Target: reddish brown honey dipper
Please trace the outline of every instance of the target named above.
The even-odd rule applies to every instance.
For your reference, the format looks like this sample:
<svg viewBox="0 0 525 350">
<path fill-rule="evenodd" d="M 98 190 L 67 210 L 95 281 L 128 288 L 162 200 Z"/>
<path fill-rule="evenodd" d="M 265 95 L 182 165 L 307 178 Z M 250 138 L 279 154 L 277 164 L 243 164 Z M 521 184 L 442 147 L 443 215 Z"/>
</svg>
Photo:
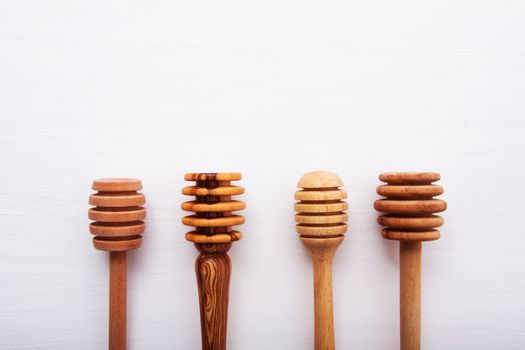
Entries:
<svg viewBox="0 0 525 350">
<path fill-rule="evenodd" d="M 439 173 L 419 172 L 417 173 L 384 173 L 379 176 L 380 180 L 388 184 L 377 187 L 377 193 L 387 198 L 375 201 L 374 206 L 377 211 L 387 213 L 378 218 L 379 224 L 386 227 L 382 231 L 382 236 L 387 239 L 400 241 L 400 350 L 420 350 L 421 318 L 421 261 L 422 241 L 430 241 L 440 239 L 440 233 L 436 228 L 443 224 L 443 218 L 432 214 L 444 211 L 447 207 L 446 201 L 432 198 L 444 192 L 442 186 L 431 184 L 441 179 Z"/>
<path fill-rule="evenodd" d="M 226 350 L 228 306 L 231 265 L 230 259 L 227 253 L 233 242 L 241 239 L 242 234 L 231 227 L 245 223 L 244 217 L 231 213 L 246 208 L 242 201 L 232 200 L 232 196 L 244 193 L 244 188 L 231 185 L 231 181 L 241 180 L 241 173 L 189 173 L 184 176 L 186 181 L 195 181 L 196 185 L 183 188 L 182 193 L 186 195 L 195 196 L 195 200 L 183 203 L 182 210 L 194 212 L 196 214 L 182 218 L 183 224 L 195 227 L 195 230 L 186 234 L 186 240 L 193 242 L 200 253 L 196 261 L 195 266 L 199 294 L 202 350 Z"/>
<path fill-rule="evenodd" d="M 93 181 L 92 189 L 98 192 L 89 196 L 89 204 L 96 206 L 88 210 L 88 218 L 94 221 L 89 226 L 90 232 L 94 235 L 93 244 L 96 249 L 110 252 L 109 297 L 109 350 L 126 350 L 126 289 L 127 255 L 128 250 L 139 248 L 142 242 L 141 234 L 144 233 L 146 210 L 142 206 L 145 202 L 145 196 L 137 191 L 142 189 L 141 181 L 137 179 L 101 179 Z"/>
<path fill-rule="evenodd" d="M 335 342 L 333 312 L 332 281 L 332 263 L 336 250 L 344 239 L 344 235 L 347 230 L 346 222 L 349 216 L 344 212 L 348 209 L 347 203 L 343 201 L 347 196 L 346 192 L 339 188 L 344 185 L 340 178 L 335 174 L 323 171 L 316 171 L 305 174 L 299 181 L 298 185 L 302 190 L 295 192 L 295 199 L 299 201 L 295 203 L 296 219 L 297 224 L 296 229 L 301 241 L 308 251 L 312 258 L 314 274 L 314 308 L 315 350 L 335 350 Z"/>
</svg>

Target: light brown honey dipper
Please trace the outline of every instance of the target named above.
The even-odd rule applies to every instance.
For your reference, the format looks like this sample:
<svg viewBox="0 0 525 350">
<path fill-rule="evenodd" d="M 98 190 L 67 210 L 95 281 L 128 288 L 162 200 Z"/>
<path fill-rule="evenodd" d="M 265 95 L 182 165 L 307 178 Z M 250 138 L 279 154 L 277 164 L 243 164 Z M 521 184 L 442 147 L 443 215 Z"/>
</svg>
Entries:
<svg viewBox="0 0 525 350">
<path fill-rule="evenodd" d="M 314 316 L 315 338 L 315 350 L 335 350 L 334 322 L 333 315 L 332 278 L 332 263 L 336 250 L 343 240 L 348 227 L 345 223 L 349 217 L 345 212 L 348 208 L 347 202 L 341 201 L 347 197 L 346 191 L 340 189 L 344 184 L 336 174 L 323 171 L 314 171 L 306 174 L 300 179 L 297 186 L 303 189 L 295 193 L 295 199 L 299 201 L 295 203 L 296 219 L 297 224 L 296 229 L 301 241 L 308 251 L 312 258 L 314 274 Z"/>
<path fill-rule="evenodd" d="M 231 228 L 244 223 L 244 217 L 231 213 L 245 208 L 245 204 L 241 201 L 231 200 L 232 196 L 244 193 L 244 188 L 231 185 L 231 181 L 241 180 L 241 173 L 190 173 L 185 175 L 185 181 L 196 181 L 196 186 L 183 187 L 182 194 L 195 196 L 195 200 L 183 203 L 182 210 L 195 212 L 195 215 L 187 216 L 182 219 L 183 224 L 196 227 L 195 231 L 186 234 L 186 239 L 194 243 L 200 254 L 195 264 L 199 295 L 202 345 L 202 350 L 222 350 L 226 349 L 229 290 L 231 270 L 231 262 L 227 253 L 233 242 L 241 239 L 241 233 Z"/>
<path fill-rule="evenodd" d="M 94 220 L 89 226 L 90 232 L 94 235 L 93 244 L 96 249 L 110 252 L 109 303 L 109 350 L 126 350 L 126 291 L 127 251 L 140 247 L 142 240 L 141 234 L 144 233 L 146 210 L 142 206 L 145 202 L 145 196 L 137 191 L 142 189 L 141 181 L 137 179 L 101 179 L 93 181 L 92 188 L 98 192 L 89 196 L 89 204 L 94 205 L 88 212 L 89 219 Z"/>
<path fill-rule="evenodd" d="M 447 206 L 445 201 L 432 198 L 443 193 L 443 187 L 431 184 L 441 179 L 439 173 L 419 172 L 417 173 L 385 173 L 380 175 L 379 179 L 388 184 L 377 187 L 377 193 L 388 198 L 375 201 L 374 206 L 377 211 L 387 213 L 378 218 L 379 224 L 387 227 L 382 230 L 382 236 L 387 239 L 400 241 L 400 350 L 420 350 L 421 318 L 421 242 L 435 240 L 440 237 L 440 232 L 434 228 L 441 226 L 444 222 L 442 218 L 432 214 L 444 211 Z"/>
</svg>

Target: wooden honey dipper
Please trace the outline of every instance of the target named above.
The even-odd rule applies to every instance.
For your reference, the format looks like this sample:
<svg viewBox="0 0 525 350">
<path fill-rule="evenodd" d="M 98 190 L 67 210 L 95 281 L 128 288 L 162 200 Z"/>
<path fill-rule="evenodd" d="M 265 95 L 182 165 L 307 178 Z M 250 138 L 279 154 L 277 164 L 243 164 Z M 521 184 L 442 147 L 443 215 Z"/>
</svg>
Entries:
<svg viewBox="0 0 525 350">
<path fill-rule="evenodd" d="M 333 316 L 332 277 L 332 263 L 336 250 L 343 240 L 348 227 L 345 223 L 349 217 L 344 211 L 348 209 L 347 202 L 341 201 L 347 197 L 346 191 L 338 189 L 343 186 L 342 180 L 334 173 L 322 171 L 313 171 L 305 174 L 299 181 L 297 187 L 303 189 L 295 193 L 295 211 L 299 212 L 295 217 L 297 222 L 296 229 L 301 241 L 308 251 L 313 261 L 314 279 L 314 316 L 315 338 L 315 350 L 330 350 L 335 349 L 334 323 Z"/>
<path fill-rule="evenodd" d="M 195 267 L 199 294 L 202 350 L 226 350 L 228 306 L 231 269 L 231 262 L 227 253 L 233 242 L 240 240 L 242 236 L 240 232 L 232 230 L 232 226 L 243 224 L 245 220 L 243 216 L 231 214 L 232 212 L 244 209 L 246 205 L 240 201 L 232 200 L 231 196 L 244 193 L 244 188 L 239 186 L 232 186 L 231 181 L 241 180 L 241 173 L 189 173 L 185 175 L 185 181 L 196 181 L 196 186 L 183 187 L 182 194 L 195 196 L 195 200 L 183 203 L 182 210 L 195 212 L 195 215 L 187 216 L 182 219 L 183 224 L 197 228 L 186 234 L 186 240 L 194 243 L 200 254 L 196 260 Z"/>
<path fill-rule="evenodd" d="M 146 209 L 140 206 L 145 203 L 145 195 L 136 191 L 143 189 L 139 179 L 128 179 L 116 178 L 93 180 L 92 189 L 98 192 L 89 196 L 89 204 L 96 206 L 89 209 L 88 214 L 89 219 L 94 220 L 89 226 L 90 232 L 94 235 L 93 244 L 96 249 L 110 252 L 109 299 L 109 350 L 126 350 L 126 289 L 127 255 L 128 250 L 139 248 L 142 242 L 141 234 L 145 232 L 145 225 Z"/>
<path fill-rule="evenodd" d="M 445 222 L 442 218 L 432 214 L 444 211 L 448 207 L 445 201 L 432 198 L 443 193 L 443 187 L 431 184 L 441 179 L 438 173 L 423 172 L 413 173 L 384 173 L 379 176 L 380 181 L 388 183 L 377 188 L 377 193 L 388 198 L 375 201 L 374 206 L 377 211 L 387 213 L 378 218 L 378 223 L 386 227 L 382 231 L 382 236 L 387 239 L 400 241 L 400 350 L 420 350 L 421 316 L 421 242 L 436 240 L 440 237 L 440 232 L 434 228 L 441 226 Z"/>
</svg>

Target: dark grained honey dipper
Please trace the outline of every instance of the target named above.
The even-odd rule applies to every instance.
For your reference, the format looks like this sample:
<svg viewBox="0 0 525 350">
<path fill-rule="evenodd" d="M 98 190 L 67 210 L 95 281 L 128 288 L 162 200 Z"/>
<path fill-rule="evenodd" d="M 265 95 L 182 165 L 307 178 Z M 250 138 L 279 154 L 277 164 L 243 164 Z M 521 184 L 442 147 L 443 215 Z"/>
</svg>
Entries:
<svg viewBox="0 0 525 350">
<path fill-rule="evenodd" d="M 222 350 L 226 348 L 229 290 L 231 271 L 231 262 L 227 253 L 233 242 L 240 240 L 242 236 L 240 232 L 231 228 L 244 223 L 244 217 L 231 212 L 244 209 L 245 205 L 242 201 L 232 200 L 232 196 L 244 193 L 244 187 L 230 185 L 232 181 L 237 181 L 241 179 L 241 173 L 189 173 L 185 175 L 185 181 L 195 181 L 196 185 L 183 188 L 182 194 L 195 196 L 195 200 L 182 203 L 182 209 L 196 213 L 182 219 L 183 224 L 195 227 L 195 230 L 186 234 L 186 239 L 194 244 L 200 254 L 195 263 L 195 268 L 198 286 L 200 307 L 201 330 L 202 350 Z"/>
</svg>

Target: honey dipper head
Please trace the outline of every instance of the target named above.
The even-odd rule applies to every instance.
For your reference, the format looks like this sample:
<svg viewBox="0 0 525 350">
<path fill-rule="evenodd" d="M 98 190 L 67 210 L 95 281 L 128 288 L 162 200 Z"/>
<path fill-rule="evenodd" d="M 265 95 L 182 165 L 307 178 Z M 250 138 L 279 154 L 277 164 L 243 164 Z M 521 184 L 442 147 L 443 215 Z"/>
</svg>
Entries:
<svg viewBox="0 0 525 350">
<path fill-rule="evenodd" d="M 303 189 L 295 193 L 295 198 L 298 202 L 295 203 L 295 211 L 298 212 L 295 217 L 297 223 L 296 228 L 298 234 L 302 237 L 329 238 L 343 236 L 347 229 L 346 223 L 348 216 L 345 212 L 348 208 L 347 204 L 343 199 L 347 198 L 347 193 L 339 187 L 344 186 L 342 181 L 336 174 L 325 171 L 314 171 L 305 174 L 299 181 L 297 186 Z"/>
<path fill-rule="evenodd" d="M 230 185 L 232 181 L 236 181 L 242 178 L 241 173 L 189 173 L 185 175 L 185 180 L 190 181 L 195 181 L 196 185 L 183 188 L 182 193 L 188 195 L 195 196 L 195 200 L 184 202 L 181 207 L 185 211 L 195 212 L 194 215 L 187 216 L 182 219 L 183 224 L 189 226 L 193 226 L 197 229 L 186 234 L 186 239 L 191 242 L 201 244 L 208 243 L 215 244 L 230 243 L 241 239 L 242 235 L 239 231 L 233 230 L 232 226 L 240 225 L 244 223 L 244 217 L 240 215 L 232 214 L 233 211 L 241 210 L 245 208 L 244 202 L 230 199 L 232 196 L 244 193 L 244 187 Z"/>
<path fill-rule="evenodd" d="M 375 201 L 374 206 L 377 211 L 387 213 L 378 218 L 378 224 L 387 227 L 382 230 L 382 236 L 387 239 L 398 240 L 423 241 L 437 240 L 441 234 L 436 228 L 442 225 L 444 221 L 441 217 L 432 214 L 444 211 L 447 206 L 445 201 L 432 198 L 443 193 L 443 188 L 438 185 L 432 185 L 433 182 L 440 180 L 440 174 L 431 172 L 405 172 L 403 173 L 384 173 L 379 176 L 380 180 L 388 184 L 377 187 L 377 193 L 387 198 Z"/>
<path fill-rule="evenodd" d="M 89 196 L 89 204 L 96 206 L 88 210 L 88 218 L 94 221 L 89 226 L 90 232 L 94 235 L 93 242 L 95 248 L 107 251 L 126 251 L 140 247 L 142 240 L 141 234 L 145 232 L 145 225 L 144 221 L 146 214 L 146 209 L 141 206 L 145 203 L 145 195 L 136 191 L 143 189 L 141 181 L 137 179 L 121 178 L 115 178 L 111 179 L 103 179 L 93 180 L 92 189 L 98 192 Z"/>
</svg>

